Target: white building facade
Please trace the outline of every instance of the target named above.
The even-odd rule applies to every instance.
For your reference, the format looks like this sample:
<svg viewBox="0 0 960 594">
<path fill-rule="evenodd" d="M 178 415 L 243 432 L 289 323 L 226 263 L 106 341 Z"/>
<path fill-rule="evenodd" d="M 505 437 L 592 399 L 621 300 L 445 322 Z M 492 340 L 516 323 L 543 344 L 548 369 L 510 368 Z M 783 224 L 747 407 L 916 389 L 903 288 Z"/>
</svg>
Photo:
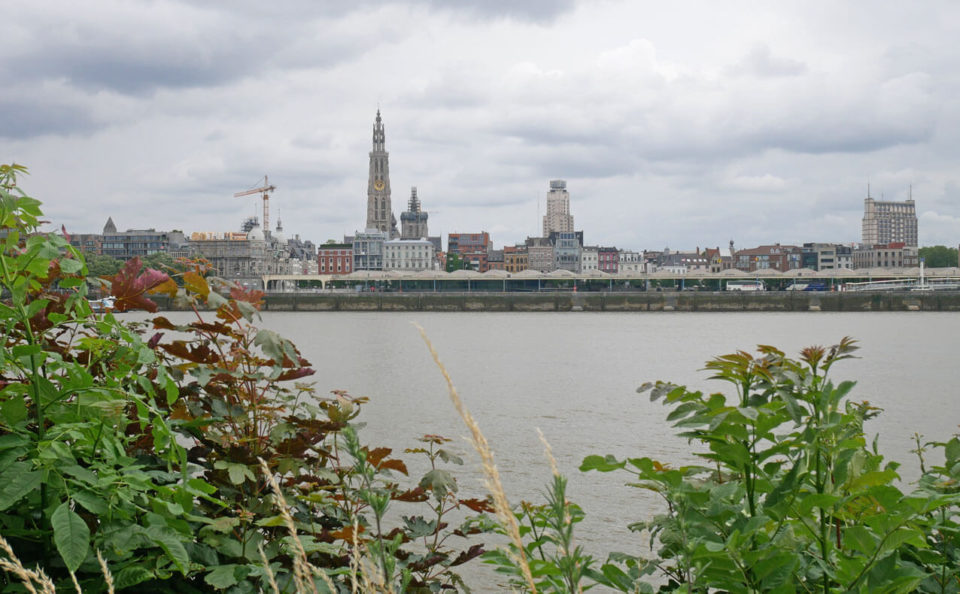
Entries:
<svg viewBox="0 0 960 594">
<path fill-rule="evenodd" d="M 435 255 L 435 248 L 432 242 L 425 239 L 406 240 L 396 239 L 383 242 L 383 270 L 412 271 L 419 271 L 432 269 L 436 260 Z"/>
<path fill-rule="evenodd" d="M 584 272 L 599 270 L 599 247 L 591 246 L 582 247 L 579 272 Z"/>
<path fill-rule="evenodd" d="M 641 254 L 635 251 L 621 250 L 618 255 L 619 256 L 618 269 L 619 273 L 640 273 L 644 272 L 644 260 Z"/>
</svg>

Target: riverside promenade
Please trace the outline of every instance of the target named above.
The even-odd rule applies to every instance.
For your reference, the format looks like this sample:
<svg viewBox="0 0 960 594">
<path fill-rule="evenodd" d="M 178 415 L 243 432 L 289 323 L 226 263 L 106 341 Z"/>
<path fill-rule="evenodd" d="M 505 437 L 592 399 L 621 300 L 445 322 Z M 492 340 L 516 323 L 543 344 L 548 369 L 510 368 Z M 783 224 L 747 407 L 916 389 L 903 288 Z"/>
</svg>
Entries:
<svg viewBox="0 0 960 594">
<path fill-rule="evenodd" d="M 847 292 L 805 292 L 801 291 L 763 292 L 640 291 L 632 292 L 564 292 L 543 293 L 492 292 L 453 293 L 410 292 L 404 293 L 294 293 L 268 294 L 265 298 L 264 311 L 455 311 L 582 312 L 599 311 L 676 312 L 797 311 L 825 312 L 836 311 L 960 311 L 960 291 Z"/>
</svg>

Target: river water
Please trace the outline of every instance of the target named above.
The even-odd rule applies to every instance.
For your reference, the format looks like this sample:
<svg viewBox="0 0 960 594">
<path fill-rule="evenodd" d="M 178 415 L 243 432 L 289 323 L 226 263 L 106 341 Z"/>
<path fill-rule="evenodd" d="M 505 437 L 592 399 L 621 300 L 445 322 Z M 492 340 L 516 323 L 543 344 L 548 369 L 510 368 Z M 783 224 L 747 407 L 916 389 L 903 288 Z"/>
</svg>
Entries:
<svg viewBox="0 0 960 594">
<path fill-rule="evenodd" d="M 647 540 L 626 530 L 626 524 L 648 518 L 660 508 L 652 495 L 626 486 L 628 474 L 580 473 L 577 468 L 585 455 L 647 456 L 674 464 L 692 461 L 689 444 L 676 437 L 666 420 L 667 408 L 635 392 L 641 383 L 662 379 L 710 391 L 727 391 L 724 383 L 708 381 L 702 364 L 714 356 L 769 343 L 795 356 L 804 346 L 834 344 L 846 335 L 859 340 L 859 358 L 838 363 L 830 373 L 835 382 L 849 378 L 858 382 L 850 397 L 881 407 L 885 412 L 867 424 L 868 435 L 879 434 L 880 451 L 903 464 L 900 471 L 905 483 L 917 479 L 918 469 L 912 436 L 918 431 L 929 440 L 943 440 L 960 431 L 958 345 L 960 314 L 924 312 L 804 313 L 378 313 L 293 313 L 264 312 L 263 325 L 292 340 L 317 371 L 313 379 L 320 394 L 336 389 L 371 398 L 361 417 L 367 424 L 360 437 L 366 442 L 401 452 L 423 434 L 440 434 L 454 439 L 450 446 L 465 457 L 465 467 L 455 469 L 465 496 L 483 496 L 478 459 L 465 439 L 468 433 L 449 400 L 445 383 L 413 323 L 421 324 L 437 349 L 462 398 L 492 446 L 510 501 L 540 501 L 540 492 L 551 476 L 536 429 L 542 430 L 570 484 L 570 498 L 580 504 L 587 516 L 576 536 L 595 555 L 615 550 L 639 554 L 649 553 Z M 492 578 L 480 567 L 467 572 L 479 591 L 493 591 Z"/>
</svg>

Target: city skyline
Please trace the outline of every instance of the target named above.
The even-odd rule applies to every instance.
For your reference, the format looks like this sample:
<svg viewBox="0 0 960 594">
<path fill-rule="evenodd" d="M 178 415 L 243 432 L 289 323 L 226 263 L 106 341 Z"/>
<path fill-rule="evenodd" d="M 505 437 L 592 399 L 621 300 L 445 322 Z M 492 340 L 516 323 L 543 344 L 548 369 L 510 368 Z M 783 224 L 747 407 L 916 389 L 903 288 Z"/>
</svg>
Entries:
<svg viewBox="0 0 960 594">
<path fill-rule="evenodd" d="M 417 186 L 434 234 L 488 231 L 499 246 L 539 234 L 549 180 L 566 179 L 577 227 L 586 231 L 589 242 L 631 249 L 672 249 L 812 241 L 857 242 L 868 182 L 876 199 L 904 201 L 912 184 L 923 245 L 955 245 L 960 234 L 960 175 L 955 170 L 960 110 L 951 99 L 960 83 L 950 27 L 960 10 L 949 2 L 930 2 L 923 11 L 907 6 L 816 3 L 781 4 L 778 8 L 689 2 L 683 7 L 637 7 L 628 2 L 450 3 L 434 0 L 359 3 L 352 9 L 297 3 L 270 12 L 250 3 L 217 8 L 169 1 L 138 7 L 102 2 L 83 7 L 15 3 L 0 30 L 13 49 L 0 58 L 5 94 L 0 106 L 1 162 L 22 162 L 32 170 L 23 187 L 45 203 L 47 218 L 73 232 L 97 232 L 109 215 L 120 227 L 231 231 L 258 209 L 257 201 L 232 198 L 267 173 L 278 189 L 270 198 L 288 233 L 321 242 L 364 227 L 370 118 L 379 105 L 390 132 L 391 180 L 401 206 L 408 187 Z"/>
</svg>

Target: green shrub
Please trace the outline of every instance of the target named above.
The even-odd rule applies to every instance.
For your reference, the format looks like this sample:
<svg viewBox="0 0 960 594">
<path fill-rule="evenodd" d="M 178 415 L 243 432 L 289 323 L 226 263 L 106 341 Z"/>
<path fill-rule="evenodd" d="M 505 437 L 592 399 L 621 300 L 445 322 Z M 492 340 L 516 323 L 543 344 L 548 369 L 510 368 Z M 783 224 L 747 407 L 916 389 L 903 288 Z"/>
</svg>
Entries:
<svg viewBox="0 0 960 594">
<path fill-rule="evenodd" d="M 673 467 L 651 459 L 589 456 L 580 469 L 631 473 L 633 485 L 660 494 L 666 507 L 662 515 L 630 525 L 631 530 L 646 531 L 657 554 L 652 560 L 632 559 L 636 566 L 656 566 L 667 582 L 660 591 L 835 592 L 956 592 L 958 587 L 958 521 L 960 514 L 958 490 L 960 442 L 956 437 L 943 445 L 948 463 L 924 473 L 917 490 L 906 494 L 897 487 L 897 463 L 887 462 L 864 437 L 863 422 L 879 412 L 876 408 L 846 399 L 854 382 L 833 383 L 827 376 L 834 363 L 851 357 L 857 346 L 848 338 L 830 348 L 807 348 L 796 361 L 773 347 L 761 346 L 758 358 L 743 352 L 718 357 L 706 364 L 714 378 L 730 383 L 736 391 L 733 399 L 719 393 L 706 394 L 663 382 L 640 388 L 672 408 L 668 418 L 685 438 L 707 448 L 697 453 L 707 465 Z M 622 590 L 629 591 L 637 584 L 625 580 Z"/>
<path fill-rule="evenodd" d="M 486 513 L 488 502 L 457 498 L 456 480 L 442 465 L 460 460 L 441 446 L 443 438 L 428 435 L 413 453 L 427 456 L 432 469 L 412 488 L 399 486 L 407 466 L 388 449 L 361 444 L 356 420 L 365 401 L 341 392 L 320 399 L 303 379 L 315 373 L 289 341 L 254 324 L 262 294 L 210 278 L 203 263 L 179 263 L 175 278 L 130 259 L 107 283 L 117 311 L 157 308 L 148 295 L 161 292 L 191 307 L 196 320 L 178 325 L 159 315 L 140 325 L 119 322 L 112 313 L 94 314 L 86 298 L 86 263 L 65 235 L 37 233 L 41 205 L 16 187 L 20 166 L 2 166 L 0 173 L 0 285 L 3 289 L 0 314 L 6 337 L 0 353 L 0 531 L 25 567 L 41 566 L 60 588 L 102 591 L 108 587 L 96 555 L 101 552 L 117 590 L 169 592 L 231 591 L 350 591 L 358 582 L 399 592 L 434 591 L 463 584 L 454 569 L 483 553 L 483 547 L 469 538 L 488 529 L 490 523 L 469 515 L 461 526 L 449 527 L 445 521 L 454 507 Z M 397 527 L 386 527 L 383 516 L 391 505 L 413 506 L 422 512 L 402 516 Z M 451 536 L 464 540 L 466 547 L 454 547 Z M 3 573 L 0 584 L 15 578 Z"/>
</svg>

